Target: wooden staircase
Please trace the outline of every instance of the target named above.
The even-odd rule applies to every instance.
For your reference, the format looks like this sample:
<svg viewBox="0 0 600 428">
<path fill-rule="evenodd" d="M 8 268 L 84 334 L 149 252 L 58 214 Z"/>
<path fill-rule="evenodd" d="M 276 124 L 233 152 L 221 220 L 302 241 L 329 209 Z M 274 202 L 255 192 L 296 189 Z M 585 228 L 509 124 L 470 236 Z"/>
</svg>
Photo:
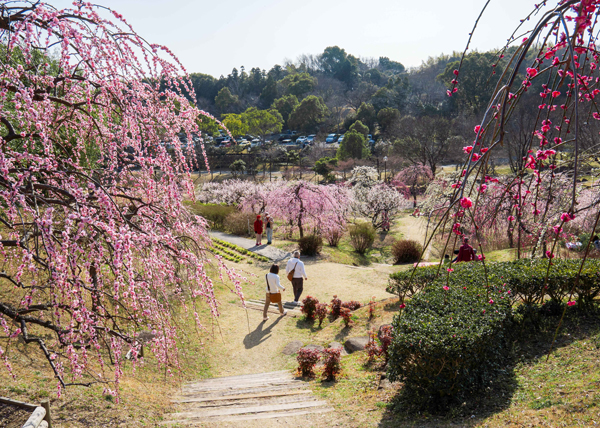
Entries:
<svg viewBox="0 0 600 428">
<path fill-rule="evenodd" d="M 176 424 L 197 425 L 213 422 L 229 422 L 281 418 L 328 412 L 332 410 L 326 401 L 317 400 L 304 382 L 295 378 L 286 370 L 267 373 L 215 378 L 185 384 L 179 396 L 175 397 L 173 402 L 178 403 L 181 409 L 178 413 L 171 414 L 169 419 L 165 424 L 169 425 Z"/>
</svg>

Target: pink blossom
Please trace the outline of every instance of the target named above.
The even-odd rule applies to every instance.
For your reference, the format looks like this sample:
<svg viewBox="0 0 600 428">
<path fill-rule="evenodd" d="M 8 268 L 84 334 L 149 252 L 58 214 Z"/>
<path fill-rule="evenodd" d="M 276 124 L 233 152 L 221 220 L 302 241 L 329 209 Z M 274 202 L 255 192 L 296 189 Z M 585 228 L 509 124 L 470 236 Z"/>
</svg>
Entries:
<svg viewBox="0 0 600 428">
<path fill-rule="evenodd" d="M 462 150 L 466 153 L 468 154 L 472 152 L 473 146 L 464 146 Z"/>
<path fill-rule="evenodd" d="M 490 299 L 488 303 L 490 304 L 494 304 L 494 300 Z"/>
<path fill-rule="evenodd" d="M 403 303 L 399 305 L 400 310 L 401 309 L 403 309 L 407 306 Z"/>
<path fill-rule="evenodd" d="M 460 205 L 464 208 L 469 208 L 472 206 L 472 202 L 470 198 L 466 197 L 462 197 L 460 201 Z"/>
<path fill-rule="evenodd" d="M 577 305 L 576 304 L 576 302 L 574 301 L 568 301 L 567 304 L 569 307 Z"/>
<path fill-rule="evenodd" d="M 477 125 L 474 127 L 474 131 L 476 134 L 479 133 L 479 132 L 481 128 L 481 126 L 480 125 Z"/>
<path fill-rule="evenodd" d="M 515 220 L 515 217 L 511 215 L 510 214 L 507 218 L 508 221 L 511 222 Z"/>
<path fill-rule="evenodd" d="M 443 288 L 446 292 L 447 291 L 450 289 L 448 286 L 443 286 Z"/>
<path fill-rule="evenodd" d="M 575 217 L 574 215 L 567 213 L 562 213 L 560 217 L 562 221 L 566 223 L 574 219 Z"/>
<path fill-rule="evenodd" d="M 533 68 L 527 68 L 526 72 L 529 77 L 535 77 L 537 75 L 538 71 L 537 69 Z"/>
<path fill-rule="evenodd" d="M 552 251 L 546 251 L 546 253 L 545 253 L 547 258 L 551 259 L 555 257 L 556 256 L 552 253 L 550 252 Z"/>
</svg>

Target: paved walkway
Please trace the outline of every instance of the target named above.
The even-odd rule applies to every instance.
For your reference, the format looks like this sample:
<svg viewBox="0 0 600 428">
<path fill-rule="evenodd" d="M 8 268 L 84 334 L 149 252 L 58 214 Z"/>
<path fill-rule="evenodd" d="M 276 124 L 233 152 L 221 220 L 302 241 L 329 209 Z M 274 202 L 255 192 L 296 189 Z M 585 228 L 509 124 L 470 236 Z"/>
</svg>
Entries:
<svg viewBox="0 0 600 428">
<path fill-rule="evenodd" d="M 211 231 L 210 236 L 239 246 L 268 258 L 273 261 L 281 261 L 290 258 L 291 254 L 272 246 L 264 244 L 260 246 L 255 246 L 255 240 L 245 238 L 216 231 Z"/>
</svg>

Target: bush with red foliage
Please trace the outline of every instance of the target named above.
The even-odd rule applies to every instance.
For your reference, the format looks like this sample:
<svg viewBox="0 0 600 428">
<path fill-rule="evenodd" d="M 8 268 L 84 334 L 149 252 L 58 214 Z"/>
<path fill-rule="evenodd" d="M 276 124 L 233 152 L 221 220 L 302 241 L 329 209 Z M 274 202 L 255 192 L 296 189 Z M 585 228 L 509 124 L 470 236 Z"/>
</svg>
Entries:
<svg viewBox="0 0 600 428">
<path fill-rule="evenodd" d="M 324 303 L 318 303 L 316 306 L 315 314 L 317 319 L 319 320 L 319 327 L 321 327 L 323 321 L 327 315 L 327 311 L 328 305 Z"/>
<path fill-rule="evenodd" d="M 392 341 L 392 337 L 393 329 L 392 325 L 384 325 L 379 328 L 378 337 L 380 344 L 381 349 L 380 354 L 384 356 L 386 361 L 388 360 L 388 349 Z"/>
<path fill-rule="evenodd" d="M 314 377 L 314 367 L 321 357 L 319 351 L 311 349 L 301 348 L 298 353 L 297 360 L 299 365 L 298 372 L 301 373 L 302 377 Z"/>
<path fill-rule="evenodd" d="M 367 352 L 369 362 L 371 362 L 373 359 L 381 354 L 381 348 L 378 343 L 377 339 L 377 335 L 373 330 L 369 331 L 369 341 L 365 347 L 365 349 Z"/>
<path fill-rule="evenodd" d="M 316 308 L 319 303 L 318 299 L 309 295 L 303 300 L 302 301 L 303 306 L 302 307 L 301 311 L 306 315 L 306 318 L 310 320 L 314 319 L 315 315 Z"/>
<path fill-rule="evenodd" d="M 327 348 L 322 351 L 322 355 L 323 355 L 325 359 L 324 363 L 323 376 L 329 381 L 335 380 L 337 375 L 341 372 L 341 366 L 340 362 L 341 358 L 341 348 Z"/>
<path fill-rule="evenodd" d="M 334 319 L 338 319 L 340 315 L 340 311 L 342 303 L 341 299 L 337 299 L 337 295 L 334 295 L 332 301 L 331 299 L 330 308 L 331 308 L 330 313 Z"/>
<path fill-rule="evenodd" d="M 353 311 L 358 309 L 363 306 L 362 305 L 360 302 L 356 301 L 350 301 L 346 302 L 343 302 L 341 305 L 342 307 L 347 308 L 351 311 Z"/>
<path fill-rule="evenodd" d="M 343 307 L 340 310 L 340 315 L 343 319 L 343 321 L 345 325 L 345 327 L 349 327 L 352 322 L 352 315 L 350 309 Z"/>
</svg>

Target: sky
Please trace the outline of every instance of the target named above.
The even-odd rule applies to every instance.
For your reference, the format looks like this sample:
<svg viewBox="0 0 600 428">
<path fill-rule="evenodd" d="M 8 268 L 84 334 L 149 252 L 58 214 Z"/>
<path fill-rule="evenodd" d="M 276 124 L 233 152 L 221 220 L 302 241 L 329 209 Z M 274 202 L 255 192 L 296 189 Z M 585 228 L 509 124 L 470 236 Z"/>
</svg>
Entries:
<svg viewBox="0 0 600 428">
<path fill-rule="evenodd" d="M 169 47 L 181 61 L 189 73 L 198 72 L 215 76 L 226 75 L 235 67 L 270 69 L 274 64 L 283 64 L 286 59 L 294 61 L 301 54 L 320 54 L 326 47 L 336 45 L 358 57 L 375 57 L 386 56 L 409 67 L 417 67 L 429 57 L 463 50 L 476 19 L 486 0 L 343 0 L 220 0 L 211 2 L 195 0 L 96 0 L 100 4 L 111 8 L 122 14 L 138 33 L 148 41 Z M 534 1 L 522 0 L 492 0 L 478 25 L 471 45 L 472 49 L 487 50 L 502 47 L 518 24 L 534 7 Z M 69 7 L 72 2 L 65 0 L 46 0 L 57 8 Z"/>
</svg>

